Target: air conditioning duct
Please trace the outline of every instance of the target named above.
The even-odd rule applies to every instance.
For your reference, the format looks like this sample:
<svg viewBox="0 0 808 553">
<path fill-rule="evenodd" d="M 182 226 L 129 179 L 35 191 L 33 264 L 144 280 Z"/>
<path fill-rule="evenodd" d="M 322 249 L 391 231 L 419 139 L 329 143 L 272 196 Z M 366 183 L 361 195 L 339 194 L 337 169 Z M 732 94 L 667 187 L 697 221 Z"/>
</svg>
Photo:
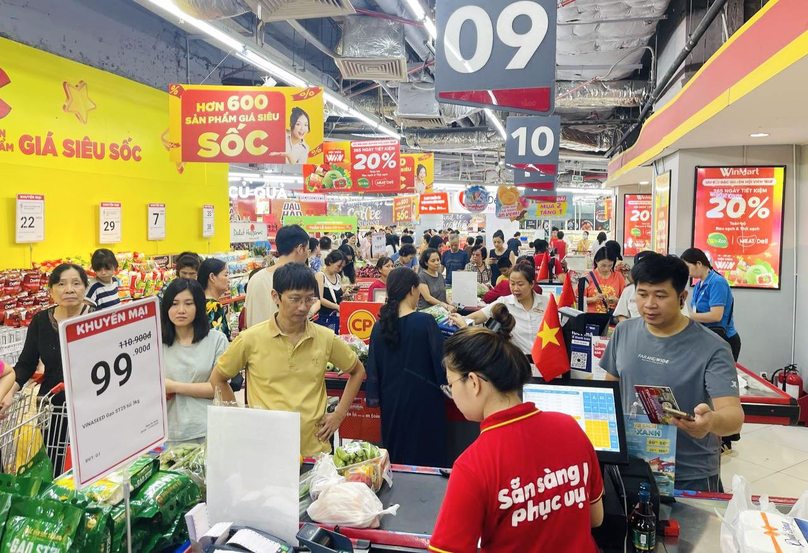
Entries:
<svg viewBox="0 0 808 553">
<path fill-rule="evenodd" d="M 265 22 L 283 21 L 287 20 L 341 16 L 356 13 L 349 0 L 172 0 L 177 7 L 189 15 L 202 20 L 210 20 L 234 17 L 249 12 L 255 13 Z"/>
<path fill-rule="evenodd" d="M 349 80 L 385 80 L 405 82 L 408 80 L 407 61 L 403 24 L 385 19 L 355 15 L 344 18 L 342 39 L 337 53 L 341 56 L 334 60 L 344 79 Z"/>
</svg>

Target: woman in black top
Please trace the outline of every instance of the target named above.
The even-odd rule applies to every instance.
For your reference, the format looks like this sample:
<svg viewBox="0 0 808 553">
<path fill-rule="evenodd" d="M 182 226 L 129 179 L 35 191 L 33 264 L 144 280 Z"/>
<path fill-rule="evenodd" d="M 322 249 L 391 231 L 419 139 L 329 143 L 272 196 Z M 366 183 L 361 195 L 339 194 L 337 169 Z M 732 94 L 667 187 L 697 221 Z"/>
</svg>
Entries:
<svg viewBox="0 0 808 553">
<path fill-rule="evenodd" d="M 89 285 L 85 269 L 75 264 L 61 264 L 54 269 L 49 278 L 49 287 L 52 299 L 56 305 L 34 315 L 27 332 L 23 349 L 15 367 L 16 382 L 2 403 L 3 410 L 8 409 L 14 396 L 33 376 L 41 359 L 44 366 L 44 376 L 38 395 L 43 396 L 56 386 L 64 381 L 58 329 L 58 323 L 94 310 L 83 302 Z M 56 474 L 60 474 L 65 452 L 52 455 L 51 449 L 57 449 L 56 444 L 65 442 L 67 427 L 64 421 L 59 421 L 57 432 L 46 432 L 44 437 Z M 53 397 L 53 403 L 60 406 L 64 403 L 64 392 Z"/>
<path fill-rule="evenodd" d="M 352 284 L 355 284 L 356 280 L 356 274 L 354 262 L 355 260 L 355 250 L 348 244 L 344 244 L 339 247 L 339 251 L 341 251 L 345 257 L 345 262 L 343 270 L 343 275 L 347 277 Z"/>
</svg>

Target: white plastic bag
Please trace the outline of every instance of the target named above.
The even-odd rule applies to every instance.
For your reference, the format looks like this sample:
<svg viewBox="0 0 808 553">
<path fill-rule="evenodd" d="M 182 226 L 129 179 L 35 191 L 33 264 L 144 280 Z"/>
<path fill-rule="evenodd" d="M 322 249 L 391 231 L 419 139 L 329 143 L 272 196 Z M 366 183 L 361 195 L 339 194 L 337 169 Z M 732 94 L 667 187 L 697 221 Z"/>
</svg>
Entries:
<svg viewBox="0 0 808 553">
<path fill-rule="evenodd" d="M 804 492 L 800 498 L 787 515 L 781 514 L 765 495 L 760 497 L 760 505 L 757 509 L 752 502 L 748 480 L 736 474 L 733 478 L 732 498 L 729 502 L 725 514 L 722 518 L 720 538 L 721 553 L 762 553 L 777 550 L 786 553 L 793 551 L 805 552 L 808 542 L 793 519 L 808 519 L 808 491 Z"/>
<path fill-rule="evenodd" d="M 335 485 L 346 482 L 345 478 L 339 474 L 333 460 L 332 456 L 327 454 L 320 454 L 316 461 L 312 471 L 313 476 L 310 483 L 310 495 L 313 500 L 317 500 L 321 493 Z"/>
<path fill-rule="evenodd" d="M 377 496 L 365 484 L 357 482 L 347 482 L 333 486 L 322 492 L 318 499 L 308 507 L 307 512 L 310 518 L 316 522 L 333 526 L 337 525 L 358 528 L 379 528 L 381 517 L 386 514 L 395 515 L 399 507 L 397 503 L 386 510 Z"/>
</svg>

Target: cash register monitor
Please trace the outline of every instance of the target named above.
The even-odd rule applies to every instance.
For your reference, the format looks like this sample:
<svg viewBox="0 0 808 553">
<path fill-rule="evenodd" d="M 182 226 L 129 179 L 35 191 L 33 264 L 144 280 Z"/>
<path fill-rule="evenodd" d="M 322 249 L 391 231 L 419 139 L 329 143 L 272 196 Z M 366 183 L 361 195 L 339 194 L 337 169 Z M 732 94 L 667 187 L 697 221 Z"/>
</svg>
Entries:
<svg viewBox="0 0 808 553">
<path fill-rule="evenodd" d="M 523 401 L 534 403 L 539 410 L 561 412 L 572 416 L 586 433 L 593 445 L 601 464 L 628 464 L 628 452 L 626 444 L 626 435 L 619 386 L 619 382 L 574 380 L 567 380 L 557 383 L 534 383 L 525 385 L 523 389 Z"/>
</svg>

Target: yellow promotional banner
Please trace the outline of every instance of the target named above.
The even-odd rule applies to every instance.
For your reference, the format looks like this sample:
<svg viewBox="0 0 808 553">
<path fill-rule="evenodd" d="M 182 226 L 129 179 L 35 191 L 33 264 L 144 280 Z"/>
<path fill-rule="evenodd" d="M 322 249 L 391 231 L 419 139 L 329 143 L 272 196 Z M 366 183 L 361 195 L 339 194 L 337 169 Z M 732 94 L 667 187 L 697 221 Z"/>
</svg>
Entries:
<svg viewBox="0 0 808 553">
<path fill-rule="evenodd" d="M 45 241 L 34 244 L 33 255 L 29 255 L 29 244 L 16 244 L 14 225 L 0 225 L 0 268 L 29 266 L 30 262 L 76 255 L 87 255 L 100 246 L 99 207 L 102 202 L 121 202 L 121 242 L 111 246 L 116 251 L 133 250 L 147 253 L 222 250 L 229 247 L 228 224 L 227 167 L 209 164 L 188 164 L 171 162 L 169 154 L 167 93 L 12 41 L 0 38 L 0 204 L 0 221 L 14 221 L 16 194 L 40 194 L 45 196 Z M 166 238 L 160 242 L 148 241 L 147 206 L 151 203 L 166 204 Z M 215 228 L 219 229 L 210 240 L 202 236 L 202 205 L 217 205 Z"/>
<path fill-rule="evenodd" d="M 169 90 L 171 158 L 176 161 L 192 161 L 297 164 L 321 164 L 323 160 L 323 88 L 263 87 L 238 87 L 171 84 Z"/>
<path fill-rule="evenodd" d="M 422 153 L 420 154 L 401 154 L 401 187 L 403 192 L 415 193 L 419 195 L 431 193 L 434 191 L 434 153 Z"/>
</svg>

